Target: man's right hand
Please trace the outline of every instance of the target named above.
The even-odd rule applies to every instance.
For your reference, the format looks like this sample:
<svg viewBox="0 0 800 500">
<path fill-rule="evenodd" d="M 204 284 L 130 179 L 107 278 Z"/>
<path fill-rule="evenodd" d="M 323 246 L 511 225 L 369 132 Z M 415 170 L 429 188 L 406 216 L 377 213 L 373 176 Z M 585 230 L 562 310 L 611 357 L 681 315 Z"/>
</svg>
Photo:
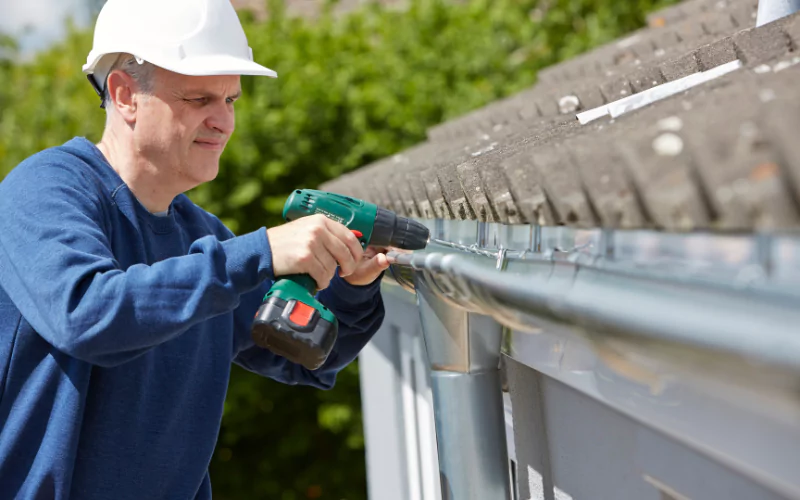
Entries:
<svg viewBox="0 0 800 500">
<path fill-rule="evenodd" d="M 275 278 L 291 274 L 308 274 L 316 281 L 319 289 L 326 288 L 335 274 L 337 265 L 341 268 L 340 275 L 344 277 L 352 273 L 362 258 L 363 250 L 354 234 L 343 225 L 317 213 L 276 227 L 266 229 L 272 252 L 273 272 Z"/>
</svg>

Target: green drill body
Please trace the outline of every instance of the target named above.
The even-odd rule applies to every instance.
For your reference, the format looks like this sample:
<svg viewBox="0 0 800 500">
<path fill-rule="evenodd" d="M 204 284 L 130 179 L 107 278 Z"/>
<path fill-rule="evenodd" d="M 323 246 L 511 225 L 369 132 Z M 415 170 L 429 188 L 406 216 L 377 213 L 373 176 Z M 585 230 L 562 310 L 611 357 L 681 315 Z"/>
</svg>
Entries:
<svg viewBox="0 0 800 500">
<path fill-rule="evenodd" d="M 255 317 L 251 333 L 255 343 L 310 369 L 316 369 L 324 363 L 334 344 L 338 333 L 338 322 L 333 313 L 316 299 L 316 283 L 310 275 L 288 275 L 277 280 L 266 295 Z M 294 191 L 284 206 L 283 217 L 287 222 L 316 214 L 321 214 L 344 225 L 355 234 L 363 249 L 369 245 L 394 247 L 411 250 L 425 248 L 430 234 L 425 226 L 367 202 L 342 195 L 307 189 Z"/>
</svg>

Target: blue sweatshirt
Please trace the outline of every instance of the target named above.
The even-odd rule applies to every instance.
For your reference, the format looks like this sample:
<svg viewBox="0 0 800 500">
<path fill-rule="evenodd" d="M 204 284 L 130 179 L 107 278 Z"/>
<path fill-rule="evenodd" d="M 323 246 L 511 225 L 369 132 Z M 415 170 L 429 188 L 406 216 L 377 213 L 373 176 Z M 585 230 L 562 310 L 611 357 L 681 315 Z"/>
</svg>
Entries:
<svg viewBox="0 0 800 500">
<path fill-rule="evenodd" d="M 354 359 L 380 325 L 384 312 L 377 282 L 365 287 L 353 287 L 337 277 L 318 297 L 340 320 L 339 340 L 324 367 L 312 372 L 253 344 L 249 333 L 251 321 L 273 278 L 270 247 L 265 228 L 236 237 L 217 219 L 181 195 L 174 200 L 165 218 L 148 213 L 92 143 L 79 137 L 61 146 L 38 153 L 15 168 L 0 185 L 0 498 L 105 500 L 204 499 L 212 497 L 208 469 L 220 427 L 231 362 L 284 383 L 332 388 L 337 372 Z"/>
</svg>

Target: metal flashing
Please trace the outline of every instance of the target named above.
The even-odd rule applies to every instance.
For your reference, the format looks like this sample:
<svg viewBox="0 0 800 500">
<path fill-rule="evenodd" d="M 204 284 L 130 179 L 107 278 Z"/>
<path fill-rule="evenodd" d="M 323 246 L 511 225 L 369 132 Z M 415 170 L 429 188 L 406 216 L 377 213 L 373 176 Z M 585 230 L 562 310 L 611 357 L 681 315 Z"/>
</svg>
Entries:
<svg viewBox="0 0 800 500">
<path fill-rule="evenodd" d="M 580 123 L 584 125 L 605 116 L 616 118 L 624 114 L 641 108 L 717 78 L 743 67 L 741 61 L 734 60 L 705 71 L 698 72 L 679 79 L 662 84 L 593 109 L 575 115 Z"/>
</svg>

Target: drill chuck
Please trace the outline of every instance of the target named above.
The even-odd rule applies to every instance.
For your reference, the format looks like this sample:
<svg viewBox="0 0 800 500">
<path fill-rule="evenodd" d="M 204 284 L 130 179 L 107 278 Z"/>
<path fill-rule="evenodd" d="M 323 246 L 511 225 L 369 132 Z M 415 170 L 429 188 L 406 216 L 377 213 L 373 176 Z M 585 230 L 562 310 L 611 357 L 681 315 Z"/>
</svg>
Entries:
<svg viewBox="0 0 800 500">
<path fill-rule="evenodd" d="M 416 250 L 423 249 L 427 246 L 429 239 L 429 231 L 427 227 L 420 223 L 415 221 L 395 214 L 395 213 L 377 206 L 377 210 L 370 245 L 382 247 L 388 246 L 408 250 Z"/>
</svg>

